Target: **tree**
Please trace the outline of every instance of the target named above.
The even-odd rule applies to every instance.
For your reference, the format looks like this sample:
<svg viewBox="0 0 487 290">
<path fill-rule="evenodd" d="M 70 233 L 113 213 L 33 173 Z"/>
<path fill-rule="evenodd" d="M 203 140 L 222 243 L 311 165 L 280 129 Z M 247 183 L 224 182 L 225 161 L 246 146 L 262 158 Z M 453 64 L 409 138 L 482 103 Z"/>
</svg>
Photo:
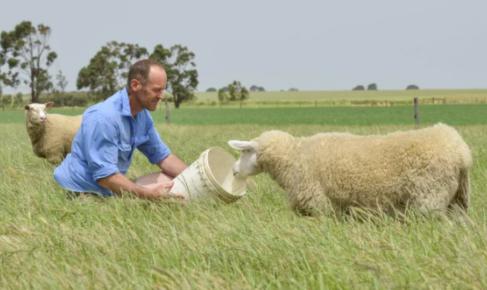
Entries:
<svg viewBox="0 0 487 290">
<path fill-rule="evenodd" d="M 18 92 L 15 96 L 13 100 L 13 106 L 18 107 L 23 107 L 24 103 L 23 102 L 23 97 L 22 93 Z"/>
<path fill-rule="evenodd" d="M 213 87 L 211 87 L 207 89 L 206 92 L 217 92 L 217 89 Z"/>
<path fill-rule="evenodd" d="M 227 103 L 229 101 L 228 90 L 225 90 L 222 88 L 218 90 L 218 99 L 221 105 L 222 104 Z"/>
<path fill-rule="evenodd" d="M 149 57 L 162 63 L 166 70 L 168 77 L 168 90 L 173 96 L 173 100 L 176 108 L 178 108 L 183 101 L 190 100 L 195 98 L 194 92 L 199 82 L 198 79 L 198 74 L 194 60 L 195 54 L 186 47 L 181 45 L 174 45 L 168 49 L 159 43 L 154 49 L 153 53 Z"/>
<path fill-rule="evenodd" d="M 373 83 L 372 83 L 367 86 L 367 90 L 376 90 L 378 89 L 377 84 Z"/>
<path fill-rule="evenodd" d="M 30 21 L 24 21 L 16 25 L 13 30 L 8 32 L 2 31 L 0 37 L 0 43 L 1 47 L 0 56 L 0 66 L 7 64 L 8 68 L 7 72 L 0 72 L 0 79 L 6 85 L 15 88 L 21 83 L 28 85 L 31 91 L 31 102 L 38 102 L 40 94 L 44 91 L 50 89 L 52 85 L 48 71 L 48 67 L 54 62 L 57 57 L 56 52 L 52 51 L 48 43 L 51 32 L 50 27 L 42 24 L 37 25 L 35 28 Z"/>
<path fill-rule="evenodd" d="M 64 93 L 66 88 L 68 84 L 68 82 L 61 70 L 59 70 L 55 78 L 56 78 L 56 91 L 63 93 Z"/>
<path fill-rule="evenodd" d="M 292 87 L 291 89 L 290 87 L 288 91 L 291 92 L 296 92 L 300 91 L 296 88 Z"/>
<path fill-rule="evenodd" d="M 356 86 L 351 90 L 356 91 L 361 91 L 365 90 L 365 87 L 362 85 L 358 85 Z"/>
<path fill-rule="evenodd" d="M 248 89 L 252 92 L 265 92 L 265 88 L 261 86 L 253 85 Z"/>
<path fill-rule="evenodd" d="M 228 97 L 230 101 L 243 101 L 249 98 L 249 92 L 247 88 L 240 83 L 240 81 L 233 81 L 232 83 L 227 86 L 228 90 Z"/>
<path fill-rule="evenodd" d="M 406 88 L 406 90 L 417 90 L 420 88 L 416 85 L 412 84 L 410 86 L 409 84 Z"/>
<path fill-rule="evenodd" d="M 97 97 L 95 99 L 102 99 L 111 95 L 126 85 L 128 73 L 128 71 L 132 63 L 148 55 L 147 49 L 136 44 L 122 43 L 111 41 L 101 48 L 90 61 L 88 65 L 82 68 L 79 72 L 77 80 L 77 89 L 88 88 L 91 94 Z"/>
</svg>

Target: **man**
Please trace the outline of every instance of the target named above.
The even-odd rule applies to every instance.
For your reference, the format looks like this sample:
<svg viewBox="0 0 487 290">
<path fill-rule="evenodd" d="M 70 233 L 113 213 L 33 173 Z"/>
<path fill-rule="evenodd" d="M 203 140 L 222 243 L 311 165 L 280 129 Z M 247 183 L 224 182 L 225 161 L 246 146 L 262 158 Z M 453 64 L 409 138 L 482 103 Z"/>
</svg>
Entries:
<svg viewBox="0 0 487 290">
<path fill-rule="evenodd" d="M 65 189 L 75 192 L 90 192 L 105 196 L 130 192 L 141 198 L 154 198 L 179 196 L 168 192 L 174 183 L 170 180 L 179 174 L 188 166 L 172 153 L 168 147 L 162 142 L 155 128 L 149 112 L 156 110 L 158 103 L 164 99 L 164 91 L 167 81 L 167 75 L 162 65 L 155 61 L 147 59 L 134 63 L 129 70 L 127 88 L 121 90 L 103 102 L 99 103 L 88 108 L 83 115 L 82 124 L 73 141 L 72 151 L 60 165 L 54 170 L 54 178 Z M 150 184 L 143 186 L 133 182 L 124 175 L 127 171 L 132 159 L 134 148 L 139 149 L 148 159 L 151 163 L 157 164 L 162 172 L 141 178 L 141 180 L 153 180 Z"/>
</svg>

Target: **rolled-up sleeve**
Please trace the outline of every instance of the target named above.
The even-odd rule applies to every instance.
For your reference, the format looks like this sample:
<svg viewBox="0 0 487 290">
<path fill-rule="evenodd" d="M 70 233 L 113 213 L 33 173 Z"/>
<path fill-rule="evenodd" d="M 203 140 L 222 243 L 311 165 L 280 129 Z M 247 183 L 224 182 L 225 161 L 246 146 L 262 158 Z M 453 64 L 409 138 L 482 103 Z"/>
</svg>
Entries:
<svg viewBox="0 0 487 290">
<path fill-rule="evenodd" d="M 160 136 L 156 130 L 154 126 L 150 126 L 147 135 L 147 141 L 141 144 L 137 147 L 148 159 L 152 164 L 157 164 L 161 161 L 168 157 L 171 153 L 169 147 L 161 140 Z"/>
<path fill-rule="evenodd" d="M 96 180 L 112 175 L 120 171 L 117 166 L 118 156 L 118 146 L 116 142 L 118 133 L 114 124 L 103 119 L 102 118 L 86 121 L 82 129 L 82 133 L 85 140 L 85 145 L 84 152 L 88 166 L 93 175 L 93 179 Z"/>
</svg>

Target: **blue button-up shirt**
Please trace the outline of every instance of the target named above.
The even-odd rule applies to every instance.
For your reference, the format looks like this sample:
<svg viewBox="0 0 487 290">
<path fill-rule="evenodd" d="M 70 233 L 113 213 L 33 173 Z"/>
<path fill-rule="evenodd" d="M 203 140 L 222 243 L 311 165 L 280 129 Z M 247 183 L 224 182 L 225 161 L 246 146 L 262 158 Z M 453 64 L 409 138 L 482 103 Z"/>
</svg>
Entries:
<svg viewBox="0 0 487 290">
<path fill-rule="evenodd" d="M 155 128 L 149 112 L 145 109 L 132 118 L 127 90 L 123 89 L 104 101 L 88 108 L 83 115 L 82 124 L 73 141 L 72 150 L 54 172 L 54 178 L 63 188 L 76 192 L 92 192 L 101 194 L 110 197 L 113 193 L 109 190 L 100 186 L 96 180 L 118 173 L 125 174 L 130 166 L 134 149 L 137 148 L 148 158 L 151 163 L 156 164 L 165 159 L 170 153 L 170 149 L 164 144 Z"/>
</svg>

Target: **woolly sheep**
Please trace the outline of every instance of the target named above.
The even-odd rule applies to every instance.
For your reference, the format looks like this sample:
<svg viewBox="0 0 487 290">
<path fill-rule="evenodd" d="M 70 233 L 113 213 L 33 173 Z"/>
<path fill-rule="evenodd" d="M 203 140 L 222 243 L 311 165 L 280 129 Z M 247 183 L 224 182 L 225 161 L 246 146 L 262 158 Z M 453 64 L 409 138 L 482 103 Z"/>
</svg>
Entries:
<svg viewBox="0 0 487 290">
<path fill-rule="evenodd" d="M 35 155 L 42 158 L 46 158 L 51 164 L 59 164 L 71 150 L 72 141 L 81 123 L 82 116 L 69 116 L 57 114 L 47 114 L 46 109 L 53 106 L 52 101 L 44 104 L 33 103 L 25 106 L 26 122 L 27 131 L 30 138 Z"/>
<path fill-rule="evenodd" d="M 228 142 L 231 147 L 241 151 L 240 159 L 234 165 L 234 174 L 244 177 L 266 171 L 288 194 L 288 198 L 292 208 L 297 212 L 308 215 L 319 213 L 345 213 L 354 208 L 385 212 L 391 214 L 403 213 L 409 208 L 417 209 L 420 213 L 437 212 L 445 212 L 449 209 L 458 208 L 466 211 L 469 204 L 469 179 L 468 172 L 472 162 L 470 149 L 456 130 L 444 124 L 438 124 L 431 127 L 410 131 L 396 132 L 385 135 L 360 136 L 347 133 L 322 133 L 309 137 L 294 137 L 282 131 L 268 131 L 251 141 L 240 141 L 232 140 Z"/>
</svg>

